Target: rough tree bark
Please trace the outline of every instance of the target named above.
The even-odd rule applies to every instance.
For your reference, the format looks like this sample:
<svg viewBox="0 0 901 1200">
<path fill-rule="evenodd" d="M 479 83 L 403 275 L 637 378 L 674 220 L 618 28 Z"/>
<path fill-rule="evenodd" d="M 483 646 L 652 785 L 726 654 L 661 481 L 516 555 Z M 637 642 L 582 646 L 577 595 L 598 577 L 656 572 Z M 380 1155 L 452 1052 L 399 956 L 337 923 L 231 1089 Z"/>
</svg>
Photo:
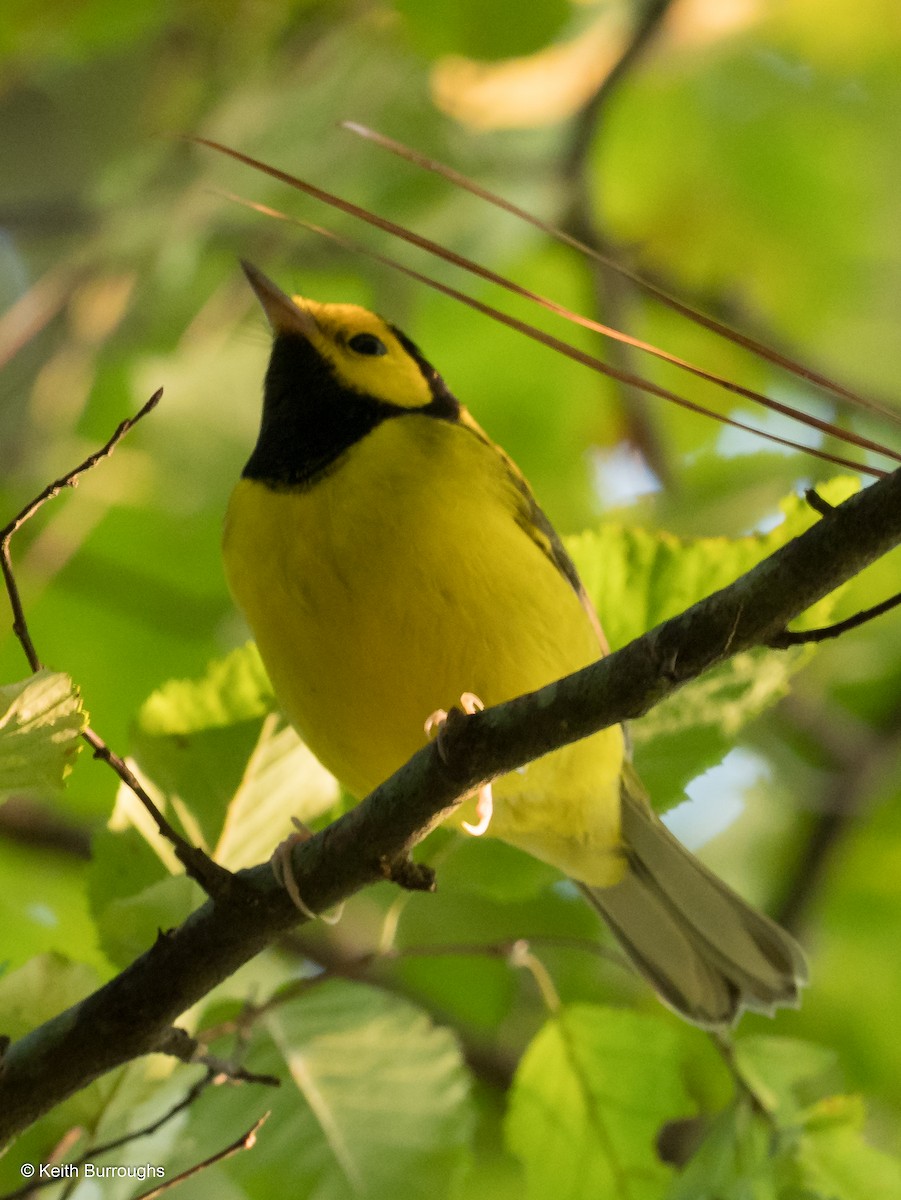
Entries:
<svg viewBox="0 0 901 1200">
<path fill-rule="evenodd" d="M 429 744 L 358 806 L 292 853 L 300 892 L 313 910 L 322 911 L 387 876 L 409 886 L 428 886 L 429 878 L 407 862 L 409 851 L 450 807 L 480 782 L 613 723 L 637 718 L 682 685 L 728 658 L 752 647 L 777 642 L 789 621 L 901 542 L 901 471 L 896 471 L 829 512 L 813 527 L 730 585 L 597 663 L 542 690 L 467 718 L 453 713 L 440 746 Z M 180 927 L 160 934 L 154 946 L 98 991 L 11 1045 L 0 1064 L 0 1145 L 58 1103 L 100 1075 L 136 1057 L 172 1046 L 177 1017 L 285 930 L 304 921 L 266 864 L 236 874 Z"/>
</svg>

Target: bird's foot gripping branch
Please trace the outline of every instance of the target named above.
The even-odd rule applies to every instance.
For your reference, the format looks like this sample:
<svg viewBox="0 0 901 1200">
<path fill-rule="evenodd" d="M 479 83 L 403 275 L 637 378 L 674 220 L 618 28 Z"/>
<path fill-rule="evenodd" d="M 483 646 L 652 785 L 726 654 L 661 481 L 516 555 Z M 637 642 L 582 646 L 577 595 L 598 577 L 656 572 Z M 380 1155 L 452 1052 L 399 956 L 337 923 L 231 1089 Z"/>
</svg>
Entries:
<svg viewBox="0 0 901 1200">
<path fill-rule="evenodd" d="M 725 586 L 606 657 L 530 695 L 518 697 L 455 723 L 441 749 L 426 744 L 365 800 L 293 851 L 292 862 L 302 895 L 316 911 L 329 908 L 388 875 L 408 885 L 412 879 L 397 867 L 426 832 L 482 781 L 509 772 L 602 729 L 659 710 L 679 688 L 686 697 L 693 680 L 772 642 L 792 621 L 901 541 L 901 473 L 896 473 L 830 508 L 823 517 Z M 171 1044 L 173 1022 L 244 963 L 302 919 L 265 864 L 248 869 L 222 833 L 222 870 L 235 873 L 236 887 L 210 889 L 214 896 L 155 940 L 109 982 L 29 1032 L 18 1032 L 5 1052 L 0 1083 L 0 1135 L 7 1140 L 65 1098 L 108 1071 Z M 304 748 L 293 742 L 291 807 L 297 804 L 296 786 L 301 778 L 323 813 L 336 799 Z M 8 546 L 20 519 L 3 533 L 4 561 L 20 637 L 27 650 L 31 642 L 12 572 Z M 265 682 L 260 682 L 260 738 L 269 749 L 283 730 L 272 720 Z M 244 770 L 241 786 L 274 788 L 272 777 Z M 231 669 L 263 675 L 249 652 L 241 652 Z M 240 813 L 252 808 L 244 791 L 229 816 L 233 832 Z M 178 848 L 181 835 L 170 837 L 168 820 L 163 813 L 157 831 Z M 572 549 L 590 554 L 593 544 Z"/>
</svg>

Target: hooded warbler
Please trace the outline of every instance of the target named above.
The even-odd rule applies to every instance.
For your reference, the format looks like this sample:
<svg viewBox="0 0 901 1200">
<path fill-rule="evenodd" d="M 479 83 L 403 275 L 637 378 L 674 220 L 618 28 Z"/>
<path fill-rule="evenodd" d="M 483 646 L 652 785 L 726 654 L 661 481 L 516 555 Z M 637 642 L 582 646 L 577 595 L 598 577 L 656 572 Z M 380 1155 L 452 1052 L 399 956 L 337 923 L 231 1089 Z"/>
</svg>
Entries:
<svg viewBox="0 0 901 1200">
<path fill-rule="evenodd" d="M 489 706 L 541 687 L 596 660 L 605 651 L 600 626 L 567 552 L 513 462 L 484 433 L 412 342 L 395 327 L 360 307 L 287 296 L 254 267 L 244 269 L 274 331 L 258 439 L 228 506 L 223 556 L 229 585 L 252 630 L 281 707 L 310 748 L 352 794 L 362 798 L 422 746 L 424 718 L 469 692 Z M 626 754 L 622 729 L 614 726 L 554 752 L 494 782 L 490 833 L 560 869 L 580 884 L 638 969 L 665 1002 L 690 1021 L 711 1027 L 729 1024 L 744 1007 L 767 1012 L 796 1001 L 806 975 L 803 953 L 790 936 L 719 880 L 673 837 L 653 812 Z M 473 799 L 456 814 L 458 823 L 473 817 Z"/>
</svg>

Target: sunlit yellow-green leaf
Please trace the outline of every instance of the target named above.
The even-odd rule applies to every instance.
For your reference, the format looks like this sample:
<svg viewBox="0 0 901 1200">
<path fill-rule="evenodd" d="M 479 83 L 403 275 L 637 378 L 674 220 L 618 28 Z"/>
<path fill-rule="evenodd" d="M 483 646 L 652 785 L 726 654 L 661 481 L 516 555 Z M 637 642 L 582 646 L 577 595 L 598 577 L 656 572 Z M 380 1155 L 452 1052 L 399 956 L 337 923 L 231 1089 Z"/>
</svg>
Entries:
<svg viewBox="0 0 901 1200">
<path fill-rule="evenodd" d="M 183 821 L 195 824 L 207 847 L 224 866 L 237 869 L 265 859 L 292 827 L 292 817 L 310 823 L 333 806 L 340 795 L 335 780 L 319 764 L 293 731 L 272 710 L 271 688 L 254 645 L 250 643 L 211 665 L 199 680 L 172 680 L 151 696 L 141 710 L 134 736 L 137 760 Z"/>
<path fill-rule="evenodd" d="M 81 746 L 80 735 L 87 721 L 78 690 L 67 675 L 44 670 L 18 683 L 0 686 L 0 792 L 59 789 L 70 771 Z"/>
<path fill-rule="evenodd" d="M 525 1166 L 527 1200 L 555 1196 L 562 1200 L 593 1200 L 600 1195 L 615 1200 L 658 1200 L 671 1173 L 657 1155 L 656 1138 L 664 1122 L 691 1115 L 693 1106 L 685 1090 L 680 1071 L 681 1040 L 679 1031 L 663 1020 L 605 1007 L 584 1004 L 567 1007 L 545 1024 L 524 1055 L 515 1080 L 506 1125 L 508 1146 Z"/>
<path fill-rule="evenodd" d="M 272 1110 L 270 1124 L 277 1136 L 260 1139 L 254 1153 L 235 1163 L 235 1179 L 256 1194 L 262 1178 L 290 1179 L 292 1192 L 299 1197 L 328 1197 L 332 1200 L 388 1200 L 401 1195 L 416 1200 L 456 1194 L 474 1131 L 474 1109 L 470 1080 L 455 1037 L 408 1000 L 362 984 L 333 980 L 316 983 L 290 1002 L 275 1006 L 265 1019 L 266 1039 L 260 1039 L 250 1060 L 253 1070 L 274 1073 L 283 1084 L 259 1097 L 258 1104 Z M 221 1119 L 246 1122 L 246 1096 L 233 1093 L 221 1100 Z"/>
<path fill-rule="evenodd" d="M 793 495 L 782 502 L 782 520 L 768 532 L 735 539 L 719 538 L 680 539 L 669 534 L 606 523 L 567 542 L 614 649 L 730 583 L 819 519 L 802 497 Z M 680 799 L 688 781 L 720 760 L 744 725 L 787 693 L 791 676 L 810 658 L 812 647 L 795 647 L 785 651 L 755 650 L 741 653 L 680 690 L 630 727 L 639 769 L 657 808 L 665 809 Z M 840 591 L 815 604 L 795 625 L 802 629 L 827 623 Z M 854 481 L 839 477 L 818 489 L 825 500 L 836 505 L 856 488 Z"/>
<path fill-rule="evenodd" d="M 804 1184 L 814 1195 L 834 1197 L 838 1200 L 894 1200 L 901 1192 L 901 1162 L 869 1144 L 864 1129 L 864 1107 L 859 1098 L 833 1097 L 820 1102 L 808 1117 L 807 1127 L 798 1150 L 799 1173 Z"/>
<path fill-rule="evenodd" d="M 897 410 L 901 42 L 896 0 L 782 0 L 770 3 L 530 3 L 209 0 L 122 9 L 111 0 L 49 5 L 7 0 L 0 22 L 0 360 L 0 525 L 96 448 L 161 385 L 164 401 L 115 451 L 14 535 L 12 563 L 39 656 L 76 682 L 96 728 L 117 752 L 134 755 L 166 815 L 230 862 L 268 853 L 295 814 L 320 822 L 308 764 L 292 751 L 251 657 L 206 670 L 249 636 L 227 592 L 218 551 L 227 499 L 256 438 L 270 335 L 237 265 L 247 257 L 288 290 L 377 309 L 411 336 L 493 438 L 517 461 L 561 534 L 596 527 L 599 511 L 631 529 L 589 534 L 579 561 L 616 646 L 737 574 L 770 545 L 780 496 L 822 484 L 837 468 L 632 392 L 361 256 L 223 199 L 221 187 L 398 252 L 380 232 L 360 228 L 265 178 L 159 133 L 202 130 L 371 208 L 566 304 L 741 383 L 898 448 L 898 428 L 758 361 L 502 213 L 339 129 L 342 119 L 360 120 L 435 156 L 555 224 L 581 209 L 606 249 L 674 294 Z M 692 1158 L 683 1169 L 665 1167 L 659 1200 L 894 1200 L 901 1191 L 890 1156 L 901 1154 L 901 1046 L 889 1004 L 901 991 L 901 799 L 897 788 L 901 609 L 807 654 L 745 655 L 632 726 L 636 762 L 660 808 L 678 799 L 685 781 L 741 744 L 752 745 L 763 778 L 737 837 L 709 847 L 748 896 L 794 913 L 812 968 L 801 1007 L 766 1023 L 767 1047 L 748 1045 L 765 1023 L 748 1015 L 737 1032 L 740 1067 L 768 1107 L 765 1117 L 741 1101 L 703 1034 L 686 1033 L 682 1059 L 701 1121 L 662 1127 Z M 134 1149 L 175 1174 L 219 1150 L 272 1107 L 254 1149 L 214 1165 L 181 1186 L 199 1198 L 328 1200 L 345 1182 L 280 1049 L 306 1046 L 301 1012 L 327 970 L 355 969 L 402 1002 L 415 1063 L 458 1037 L 474 1076 L 479 1134 L 457 1158 L 459 1114 L 430 1128 L 429 1153 L 388 1178 L 401 1119 L 361 1133 L 368 1163 L 387 1142 L 372 1180 L 394 1199 L 428 1188 L 429 1200 L 524 1200 L 526 1167 L 503 1144 L 510 1078 L 544 1013 L 531 976 L 509 966 L 509 946 L 528 937 L 564 1002 L 657 1003 L 598 943 L 595 918 L 550 871 L 510 849 L 443 832 L 416 850 L 438 868 L 437 895 L 408 895 L 385 883 L 354 897 L 334 930 L 312 925 L 254 960 L 185 1018 L 223 1026 L 214 1053 L 279 1075 L 283 1083 L 216 1086 Z M 104 948 L 123 963 L 194 902 L 178 865 L 104 764 L 81 753 L 62 793 L 42 805 L 40 828 L 21 828 L 0 808 L 0 953 L 17 1005 L 0 989 L 0 1033 L 19 1034 L 109 976 Z M 47 1161 L 80 1128 L 76 1150 L 151 1122 L 184 1095 L 200 1069 L 154 1057 L 98 1081 L 37 1122 L 0 1160 L 0 1193 L 21 1187 L 20 1163 Z M 630 352 L 623 364 L 695 400 L 791 438 L 797 425 Z M 857 578 L 816 622 L 849 617 L 897 591 L 897 552 Z M 21 679 L 22 650 L 0 597 L 0 683 Z M 529 320 L 534 306 L 471 281 L 463 286 Z M 330 1019 L 341 1036 L 344 1002 L 312 1017 L 319 1065 Z M 606 356 L 596 337 L 546 315 L 547 329 Z M 298 1007 L 277 1030 L 251 1014 L 273 999 Z M 647 18 L 653 27 L 597 96 L 595 89 Z M 92 964 L 46 968 L 45 949 Z M 88 865 L 57 832 L 74 827 Z M 420 1038 L 422 1012 L 447 1040 Z M 456 271 L 415 261 L 456 284 Z M 401 1035 L 386 1040 L 402 1063 Z"/>
</svg>

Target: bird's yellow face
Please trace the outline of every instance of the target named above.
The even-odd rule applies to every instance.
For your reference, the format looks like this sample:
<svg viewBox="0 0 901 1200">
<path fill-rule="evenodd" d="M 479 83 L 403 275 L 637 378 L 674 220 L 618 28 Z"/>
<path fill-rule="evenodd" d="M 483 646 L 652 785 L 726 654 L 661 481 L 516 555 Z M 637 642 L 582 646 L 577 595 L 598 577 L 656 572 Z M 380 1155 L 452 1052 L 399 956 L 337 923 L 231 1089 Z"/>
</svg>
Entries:
<svg viewBox="0 0 901 1200">
<path fill-rule="evenodd" d="M 244 263 L 244 270 L 265 312 L 276 338 L 281 336 L 302 338 L 330 366 L 332 375 L 343 387 L 398 408 L 413 410 L 429 406 L 435 399 L 433 384 L 441 379 L 409 339 L 377 315 L 355 305 L 320 303 L 298 295 L 288 296 L 252 264 Z"/>
<path fill-rule="evenodd" d="M 305 326 L 304 335 L 317 352 L 333 366 L 336 377 L 346 386 L 399 407 L 414 409 L 427 406 L 433 397 L 423 373 L 393 328 L 380 317 L 356 305 L 319 303 L 299 296 L 290 299 L 298 311 L 308 316 L 312 323 Z"/>
<path fill-rule="evenodd" d="M 266 313 L 275 338 L 264 390 L 264 404 L 259 439 L 243 474 L 275 488 L 309 488 L 334 469 L 384 421 L 419 415 L 466 422 L 459 403 L 410 339 L 376 315 L 354 305 L 326 304 L 287 295 L 249 263 L 243 267 Z"/>
<path fill-rule="evenodd" d="M 593 662 L 602 651 L 603 636 L 572 562 L 512 461 L 482 432 L 409 338 L 377 316 L 356 306 L 323 304 L 285 294 L 254 267 L 243 266 L 273 329 L 273 348 L 266 376 L 259 437 L 231 499 L 223 553 L 230 586 L 252 629 L 282 707 L 310 747 L 354 795 L 364 796 L 422 746 L 427 715 L 472 691 L 490 706 L 538 689 Z M 749 908 L 682 849 L 656 819 L 625 756 L 622 730 L 615 725 L 546 755 L 495 782 L 490 832 L 573 876 L 583 887 L 661 997 L 689 1019 L 710 1027 L 731 1022 L 742 1004 L 769 1012 L 778 1003 L 795 1003 L 804 974 L 803 956 L 790 937 Z"/>
</svg>

